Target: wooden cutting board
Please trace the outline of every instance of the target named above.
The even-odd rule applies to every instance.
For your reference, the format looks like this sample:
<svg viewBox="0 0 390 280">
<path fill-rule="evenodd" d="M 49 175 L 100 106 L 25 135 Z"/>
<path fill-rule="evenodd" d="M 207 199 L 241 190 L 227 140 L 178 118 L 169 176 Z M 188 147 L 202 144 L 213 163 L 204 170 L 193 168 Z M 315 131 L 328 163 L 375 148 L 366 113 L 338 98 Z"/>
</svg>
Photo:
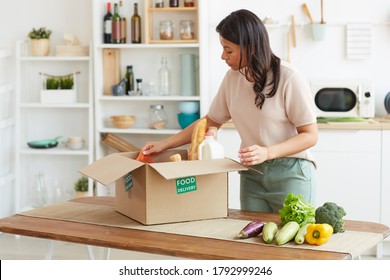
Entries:
<svg viewBox="0 0 390 280">
<path fill-rule="evenodd" d="M 104 49 L 103 52 L 103 80 L 103 94 L 106 95 L 112 95 L 112 86 L 119 83 L 121 74 L 120 73 L 120 51 L 117 49 Z"/>
</svg>

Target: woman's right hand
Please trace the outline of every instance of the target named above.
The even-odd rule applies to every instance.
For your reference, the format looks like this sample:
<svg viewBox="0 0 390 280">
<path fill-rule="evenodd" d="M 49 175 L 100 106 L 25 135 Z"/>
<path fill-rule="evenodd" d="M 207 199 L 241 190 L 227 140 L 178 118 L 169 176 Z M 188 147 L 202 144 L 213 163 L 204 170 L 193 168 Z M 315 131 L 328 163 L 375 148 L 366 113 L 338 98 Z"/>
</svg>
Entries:
<svg viewBox="0 0 390 280">
<path fill-rule="evenodd" d="M 146 142 L 142 148 L 141 149 L 142 153 L 145 155 L 154 154 L 159 153 L 165 150 L 163 147 L 162 142 Z"/>
</svg>

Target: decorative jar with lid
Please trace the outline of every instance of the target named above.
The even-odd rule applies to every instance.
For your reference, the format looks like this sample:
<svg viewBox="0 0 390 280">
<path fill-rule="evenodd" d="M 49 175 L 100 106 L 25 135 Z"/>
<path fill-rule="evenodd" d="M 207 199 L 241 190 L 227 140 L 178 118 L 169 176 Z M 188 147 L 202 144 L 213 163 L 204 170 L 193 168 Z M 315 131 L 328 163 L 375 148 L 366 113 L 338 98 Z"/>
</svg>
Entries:
<svg viewBox="0 0 390 280">
<path fill-rule="evenodd" d="M 156 105 L 150 105 L 149 114 L 149 128 L 156 129 L 161 129 L 165 128 L 167 120 L 167 116 L 163 105 L 158 104 Z"/>
<path fill-rule="evenodd" d="M 168 20 L 162 20 L 164 21 L 160 21 L 160 39 L 163 40 L 171 40 L 174 38 L 174 34 L 173 25 L 172 21 Z"/>
<path fill-rule="evenodd" d="M 194 39 L 195 35 L 194 37 L 193 22 L 190 20 L 184 20 L 180 21 L 180 39 L 183 40 L 190 40 Z"/>
</svg>

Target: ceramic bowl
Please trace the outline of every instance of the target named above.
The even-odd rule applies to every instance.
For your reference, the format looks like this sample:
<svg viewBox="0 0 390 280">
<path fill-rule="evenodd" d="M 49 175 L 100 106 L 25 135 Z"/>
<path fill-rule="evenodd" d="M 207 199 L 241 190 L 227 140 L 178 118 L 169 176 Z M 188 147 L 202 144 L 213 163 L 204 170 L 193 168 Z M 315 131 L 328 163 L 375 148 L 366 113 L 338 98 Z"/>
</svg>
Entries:
<svg viewBox="0 0 390 280">
<path fill-rule="evenodd" d="M 66 143 L 66 147 L 72 150 L 79 150 L 83 148 L 84 147 L 84 143 L 83 141 L 79 142 L 73 142 L 67 141 Z"/>
<path fill-rule="evenodd" d="M 135 122 L 136 121 L 136 117 L 131 115 L 120 115 L 116 116 L 111 116 L 110 119 L 112 125 L 117 128 L 130 128 Z"/>
<path fill-rule="evenodd" d="M 199 112 L 199 102 L 193 101 L 188 101 L 184 102 L 180 102 L 179 105 L 179 109 L 181 113 L 188 114 L 194 114 Z"/>
<path fill-rule="evenodd" d="M 192 123 L 200 118 L 200 114 L 199 113 L 189 114 L 181 113 L 179 114 L 178 115 L 178 121 L 182 129 L 186 128 L 188 126 Z"/>
</svg>

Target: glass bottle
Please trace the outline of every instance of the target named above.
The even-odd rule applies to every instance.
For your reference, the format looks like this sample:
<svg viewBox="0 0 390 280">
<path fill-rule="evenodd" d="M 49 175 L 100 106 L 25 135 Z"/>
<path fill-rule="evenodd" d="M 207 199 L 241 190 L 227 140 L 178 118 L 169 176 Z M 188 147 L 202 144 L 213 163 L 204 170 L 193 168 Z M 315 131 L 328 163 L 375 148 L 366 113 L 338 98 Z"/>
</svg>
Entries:
<svg viewBox="0 0 390 280">
<path fill-rule="evenodd" d="M 118 5 L 116 2 L 114 5 L 114 13 L 112 19 L 112 43 L 119 44 L 121 41 L 121 32 L 120 28 L 121 24 L 121 19 L 119 15 Z"/>
<path fill-rule="evenodd" d="M 129 95 L 133 95 L 134 93 L 134 78 L 133 67 L 132 65 L 128 65 L 127 67 L 126 74 L 126 76 L 125 74 L 127 80 L 126 85 L 126 94 Z"/>
<path fill-rule="evenodd" d="M 137 87 L 137 91 L 136 95 L 143 95 L 142 88 L 142 80 L 143 79 L 139 78 L 137 80 L 136 78 Z"/>
<path fill-rule="evenodd" d="M 170 94 L 170 72 L 167 65 L 167 59 L 166 57 L 162 57 L 161 62 L 161 67 L 159 71 L 159 94 L 163 96 L 166 96 Z"/>
<path fill-rule="evenodd" d="M 43 177 L 44 175 L 42 171 L 38 172 L 40 173 L 35 174 L 35 178 L 32 193 L 32 206 L 35 208 L 41 207 L 45 205 L 47 201 L 47 196 L 45 182 Z"/>
<path fill-rule="evenodd" d="M 160 129 L 165 128 L 167 120 L 167 116 L 163 105 L 157 104 L 159 105 L 150 105 L 149 116 L 149 128 L 156 129 Z"/>
<path fill-rule="evenodd" d="M 111 12 L 111 3 L 109 2 L 107 2 L 107 10 L 105 16 L 104 14 L 103 23 L 103 30 L 104 28 L 103 35 L 103 41 L 105 44 L 112 43 L 112 16 L 113 16 Z"/>
<path fill-rule="evenodd" d="M 163 20 L 165 21 L 160 21 L 160 39 L 163 40 L 172 40 L 174 37 L 173 26 L 172 21 L 168 20 Z"/>
<path fill-rule="evenodd" d="M 194 0 L 184 0 L 184 7 L 194 7 Z"/>
<path fill-rule="evenodd" d="M 121 0 L 119 2 L 119 15 L 121 19 L 120 22 L 120 42 L 122 43 L 126 43 L 127 39 L 126 22 L 126 17 L 124 16 L 123 7 L 123 1 Z"/>
<path fill-rule="evenodd" d="M 170 0 L 169 2 L 169 6 L 172 7 L 178 7 L 179 5 L 179 0 Z"/>
<path fill-rule="evenodd" d="M 134 13 L 132 17 L 131 18 L 131 39 L 132 43 L 141 43 L 141 18 L 138 13 L 138 3 L 134 3 Z"/>
</svg>

